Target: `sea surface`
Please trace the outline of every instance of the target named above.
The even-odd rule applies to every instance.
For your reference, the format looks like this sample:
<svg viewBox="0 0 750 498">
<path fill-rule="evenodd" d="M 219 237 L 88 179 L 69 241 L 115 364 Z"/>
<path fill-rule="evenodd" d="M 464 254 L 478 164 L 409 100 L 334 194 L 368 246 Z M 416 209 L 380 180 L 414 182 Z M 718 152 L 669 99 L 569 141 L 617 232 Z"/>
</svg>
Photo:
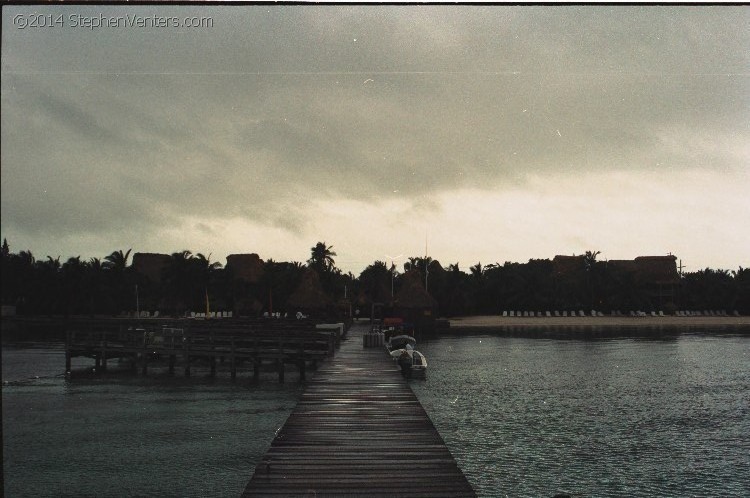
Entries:
<svg viewBox="0 0 750 498">
<path fill-rule="evenodd" d="M 76 374 L 70 382 L 63 377 L 65 358 L 62 345 L 26 345 L 3 346 L 2 365 L 3 465 L 6 497 L 109 497 L 132 496 L 172 497 L 236 497 L 240 495 L 275 435 L 293 409 L 304 388 L 299 382 L 279 383 L 276 374 L 261 374 L 260 382 L 252 382 L 252 372 L 238 373 L 238 382 L 232 383 L 226 367 L 213 381 L 208 376 L 208 368 L 194 368 L 188 380 L 180 373 L 170 377 L 165 369 L 151 368 L 147 377 L 130 374 L 123 365 L 118 373 L 117 361 L 109 361 L 110 374 L 99 376 L 86 372 L 94 361 L 74 358 L 73 369 Z"/>
<path fill-rule="evenodd" d="M 550 497 L 560 492 L 589 497 L 716 496 L 750 497 L 750 337 L 686 335 L 660 340 L 617 339 L 588 341 L 531 339 L 478 335 L 432 339 L 417 346 L 429 359 L 428 379 L 409 382 L 480 497 Z M 61 344 L 3 343 L 2 364 L 3 465 L 6 496 L 135 496 L 226 497 L 239 496 L 276 433 L 293 409 L 304 388 L 291 370 L 284 385 L 271 373 L 263 374 L 257 384 L 246 371 L 233 384 L 224 370 L 212 381 L 206 369 L 195 368 L 190 379 L 154 368 L 147 378 L 121 371 L 111 362 L 112 372 L 103 377 L 87 372 L 93 361 L 75 360 L 73 381 L 63 378 L 64 354 Z"/>
<path fill-rule="evenodd" d="M 550 497 L 557 493 L 588 497 L 750 497 L 750 337 L 683 335 L 675 338 L 659 340 L 618 339 L 591 341 L 523 339 L 491 336 L 445 337 L 418 345 L 429 361 L 427 382 L 411 381 L 414 390 L 470 482 L 481 497 Z"/>
</svg>

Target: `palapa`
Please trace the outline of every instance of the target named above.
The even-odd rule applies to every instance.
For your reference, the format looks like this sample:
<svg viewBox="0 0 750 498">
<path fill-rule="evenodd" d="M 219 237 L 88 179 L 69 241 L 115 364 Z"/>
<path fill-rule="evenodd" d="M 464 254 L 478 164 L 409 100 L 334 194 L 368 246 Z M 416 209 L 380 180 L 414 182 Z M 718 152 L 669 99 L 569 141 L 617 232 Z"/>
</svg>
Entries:
<svg viewBox="0 0 750 498">
<path fill-rule="evenodd" d="M 287 306 L 291 308 L 308 310 L 323 309 L 333 305 L 333 301 L 331 299 L 322 288 L 318 274 L 313 269 L 307 269 L 303 275 L 300 283 L 296 290 L 293 292 L 287 301 Z"/>
<path fill-rule="evenodd" d="M 401 288 L 395 297 L 395 303 L 396 307 L 407 309 L 433 309 L 437 307 L 437 302 L 429 294 L 425 289 L 422 283 L 420 274 L 416 271 L 410 271 L 404 274 L 404 280 Z"/>
</svg>

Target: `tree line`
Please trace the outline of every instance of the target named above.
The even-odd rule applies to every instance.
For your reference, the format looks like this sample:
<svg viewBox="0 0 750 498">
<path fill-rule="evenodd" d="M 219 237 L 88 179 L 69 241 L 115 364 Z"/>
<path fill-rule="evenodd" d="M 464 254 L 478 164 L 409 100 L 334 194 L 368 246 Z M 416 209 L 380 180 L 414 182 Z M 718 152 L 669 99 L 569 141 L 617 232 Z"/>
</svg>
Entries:
<svg viewBox="0 0 750 498">
<path fill-rule="evenodd" d="M 387 303 L 398 295 L 407 272 L 415 273 L 438 305 L 441 316 L 496 314 L 504 310 L 529 311 L 567 310 L 674 311 L 678 309 L 738 311 L 743 314 L 750 314 L 750 269 L 740 267 L 737 271 L 707 269 L 681 274 L 673 284 L 661 285 L 640 281 L 630 272 L 619 270 L 597 259 L 598 251 L 587 251 L 580 259 L 580 265 L 565 275 L 556 274 L 551 259 L 532 259 L 525 263 L 510 262 L 472 265 L 464 272 L 457 263 L 444 266 L 428 257 L 409 257 L 401 269 L 382 261 L 374 261 L 357 276 L 336 267 L 334 248 L 321 241 L 314 245 L 306 262 L 278 262 L 271 259 L 263 261 L 261 276 L 253 283 L 238 277 L 206 255 L 185 250 L 170 254 L 158 282 L 136 272 L 129 262 L 132 250 L 117 250 L 102 258 L 82 259 L 79 255 L 61 262 L 59 257 L 38 259 L 28 250 L 13 253 L 4 239 L 2 247 L 2 304 L 16 306 L 17 314 L 40 315 L 64 315 L 117 314 L 139 308 L 177 315 L 205 309 L 207 302 L 211 310 L 236 310 L 244 314 L 260 314 L 271 311 L 293 312 L 286 304 L 308 271 L 315 272 L 322 288 L 334 304 L 349 304 L 367 317 L 372 302 Z"/>
</svg>

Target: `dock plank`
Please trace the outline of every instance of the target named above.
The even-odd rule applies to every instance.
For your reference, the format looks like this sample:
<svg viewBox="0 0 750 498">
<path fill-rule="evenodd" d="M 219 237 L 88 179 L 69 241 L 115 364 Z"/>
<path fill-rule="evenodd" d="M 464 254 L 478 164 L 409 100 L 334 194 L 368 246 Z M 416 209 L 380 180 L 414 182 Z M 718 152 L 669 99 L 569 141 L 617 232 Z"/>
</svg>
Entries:
<svg viewBox="0 0 750 498">
<path fill-rule="evenodd" d="M 334 358 L 322 365 L 308 385 L 294 410 L 276 436 L 245 489 L 242 497 L 269 496 L 389 496 L 472 497 L 476 495 L 422 406 L 392 360 L 379 348 L 362 348 L 364 327 L 354 325 Z"/>
</svg>

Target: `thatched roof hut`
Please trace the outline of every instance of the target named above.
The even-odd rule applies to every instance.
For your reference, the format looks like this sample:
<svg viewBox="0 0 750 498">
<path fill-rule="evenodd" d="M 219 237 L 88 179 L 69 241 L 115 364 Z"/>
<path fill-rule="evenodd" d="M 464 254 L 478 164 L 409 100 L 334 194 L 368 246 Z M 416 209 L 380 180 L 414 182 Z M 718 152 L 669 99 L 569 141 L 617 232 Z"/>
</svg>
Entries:
<svg viewBox="0 0 750 498">
<path fill-rule="evenodd" d="M 161 282 L 162 274 L 163 270 L 168 266 L 171 260 L 170 256 L 166 254 L 152 253 L 134 253 L 132 261 L 132 268 L 138 273 L 147 277 L 153 282 Z"/>
<path fill-rule="evenodd" d="M 559 277 L 564 277 L 573 275 L 585 271 L 585 256 L 582 255 L 578 256 L 557 255 L 552 259 L 553 267 L 553 275 Z"/>
<path fill-rule="evenodd" d="M 326 294 L 321 285 L 318 274 L 313 270 L 308 268 L 303 275 L 300 283 L 296 290 L 291 294 L 287 301 L 287 307 L 302 310 L 318 310 L 326 308 L 334 304 L 332 299 Z"/>
<path fill-rule="evenodd" d="M 637 280 L 646 284 L 659 285 L 669 285 L 679 283 L 679 277 L 676 266 L 676 257 L 672 255 L 666 256 L 640 256 L 635 258 L 636 272 Z"/>
<path fill-rule="evenodd" d="M 410 271 L 404 274 L 404 280 L 401 288 L 395 297 L 395 306 L 404 309 L 433 309 L 437 307 L 437 302 L 427 292 L 421 280 L 420 274 L 416 271 Z"/>
<path fill-rule="evenodd" d="M 231 254 L 226 257 L 227 262 L 226 267 L 235 277 L 250 283 L 257 283 L 263 275 L 263 261 L 259 258 L 258 254 L 253 253 L 249 254 Z"/>
</svg>

